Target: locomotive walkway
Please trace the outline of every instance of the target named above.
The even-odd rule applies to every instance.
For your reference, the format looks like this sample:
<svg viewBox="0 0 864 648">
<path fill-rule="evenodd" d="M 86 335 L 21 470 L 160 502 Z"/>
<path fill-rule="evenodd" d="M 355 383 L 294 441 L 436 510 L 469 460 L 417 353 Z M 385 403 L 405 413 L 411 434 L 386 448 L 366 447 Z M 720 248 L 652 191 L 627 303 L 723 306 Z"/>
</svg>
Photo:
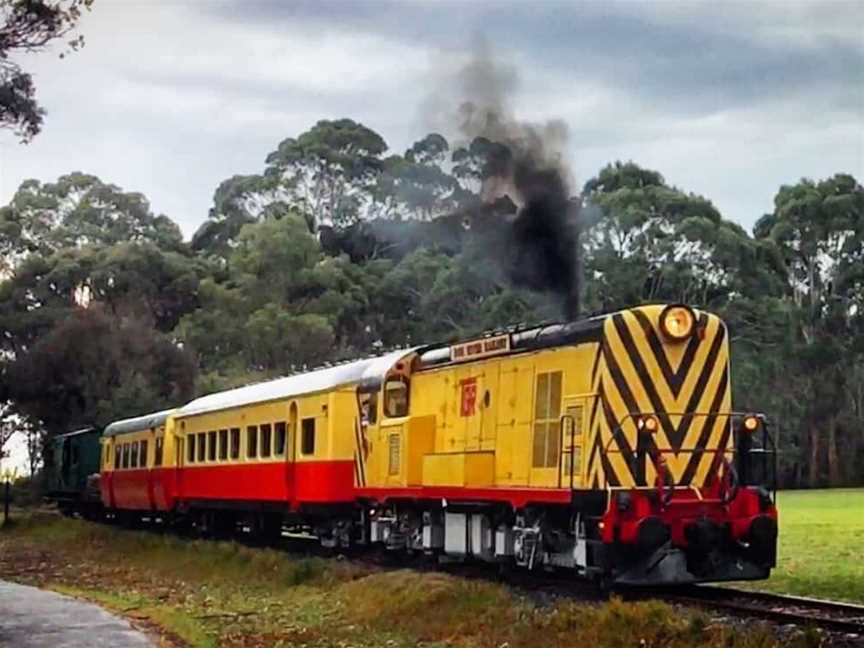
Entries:
<svg viewBox="0 0 864 648">
<path fill-rule="evenodd" d="M 132 628 L 128 622 L 109 613 L 94 604 L 87 603 L 59 594 L 21 585 L 0 581 L 0 646 L 20 648 L 91 648 L 96 646 L 134 648 L 153 648 L 154 644 L 142 633 Z"/>
</svg>

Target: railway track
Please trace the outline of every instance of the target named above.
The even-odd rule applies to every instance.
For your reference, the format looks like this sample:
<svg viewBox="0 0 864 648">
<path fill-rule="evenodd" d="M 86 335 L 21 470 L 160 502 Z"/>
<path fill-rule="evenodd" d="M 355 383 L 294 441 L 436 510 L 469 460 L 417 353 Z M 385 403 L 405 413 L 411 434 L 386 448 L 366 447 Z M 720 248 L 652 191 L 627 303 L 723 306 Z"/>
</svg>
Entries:
<svg viewBox="0 0 864 648">
<path fill-rule="evenodd" d="M 827 646 L 864 646 L 864 605 L 755 591 L 749 591 L 720 586 L 694 585 L 677 588 L 649 589 L 626 589 L 614 591 L 613 595 L 629 600 L 655 599 L 685 606 L 726 613 L 731 617 L 760 619 L 779 625 L 806 628 L 817 628 L 830 634 Z M 513 572 L 504 577 L 483 567 L 456 564 L 444 569 L 462 577 L 497 580 L 536 598 L 566 598 L 598 603 L 607 598 L 593 584 L 552 573 Z"/>
<path fill-rule="evenodd" d="M 728 612 L 736 616 L 758 618 L 780 624 L 814 627 L 845 636 L 851 641 L 861 642 L 849 645 L 864 645 L 864 606 L 841 602 L 713 586 L 693 586 L 680 590 L 673 590 L 659 597 L 671 602 Z"/>
<path fill-rule="evenodd" d="M 864 647 L 864 605 L 795 596 L 743 590 L 723 586 L 695 585 L 676 588 L 648 589 L 627 589 L 614 591 L 613 595 L 629 600 L 657 599 L 670 603 L 722 613 L 741 619 L 759 619 L 783 626 L 795 626 L 801 628 L 816 628 L 828 634 L 825 646 Z M 600 603 L 608 597 L 587 581 L 576 581 L 558 574 L 546 574 L 513 572 L 503 578 L 487 570 L 458 567 L 446 570 L 463 577 L 494 579 L 534 597 L 578 599 L 590 603 Z"/>
</svg>

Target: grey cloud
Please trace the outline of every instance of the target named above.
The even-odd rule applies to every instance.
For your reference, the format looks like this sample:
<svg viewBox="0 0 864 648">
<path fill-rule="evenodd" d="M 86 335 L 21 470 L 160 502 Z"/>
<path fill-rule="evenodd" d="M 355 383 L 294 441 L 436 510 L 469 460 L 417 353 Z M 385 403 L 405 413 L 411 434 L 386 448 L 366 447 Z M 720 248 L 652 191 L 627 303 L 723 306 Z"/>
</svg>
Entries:
<svg viewBox="0 0 864 648">
<path fill-rule="evenodd" d="M 822 4 L 824 11 L 848 15 L 849 30 L 844 39 L 830 33 L 806 40 L 778 37 L 773 31 L 788 10 L 784 3 L 770 3 L 773 12 L 747 9 L 752 5 L 724 5 L 709 12 L 704 5 L 664 3 L 666 8 L 678 6 L 681 12 L 650 12 L 651 7 L 637 4 L 476 2 L 420 4 L 380 2 L 284 3 L 256 2 L 207 4 L 206 10 L 226 20 L 247 21 L 260 27 L 277 30 L 284 24 L 306 24 L 310 30 L 357 29 L 408 42 L 433 42 L 442 47 L 463 49 L 481 35 L 501 54 L 519 53 L 533 66 L 556 71 L 564 83 L 598 82 L 653 100 L 672 114 L 703 114 L 737 105 L 741 106 L 809 93 L 831 93 L 837 109 L 860 110 L 864 96 L 864 39 L 854 38 L 855 24 L 864 29 L 864 5 L 850 3 Z"/>
</svg>

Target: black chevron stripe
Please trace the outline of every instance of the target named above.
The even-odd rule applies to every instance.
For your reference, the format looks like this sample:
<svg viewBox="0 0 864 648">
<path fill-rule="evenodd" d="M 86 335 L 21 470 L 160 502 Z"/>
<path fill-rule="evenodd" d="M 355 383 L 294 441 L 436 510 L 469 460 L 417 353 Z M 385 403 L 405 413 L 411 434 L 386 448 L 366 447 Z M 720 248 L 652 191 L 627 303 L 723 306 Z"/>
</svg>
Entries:
<svg viewBox="0 0 864 648">
<path fill-rule="evenodd" d="M 609 460 L 607 449 L 614 449 L 623 459 L 627 476 L 635 483 L 630 467 L 634 454 L 623 430 L 616 434 L 618 426 L 604 390 L 602 394 L 604 417 L 612 439 L 609 443 L 603 443 L 600 454 L 602 467 L 610 485 L 617 486 L 621 485 L 621 481 L 611 464 Z"/>
<path fill-rule="evenodd" d="M 600 361 L 602 354 L 602 342 L 597 348 L 592 366 L 591 375 L 591 380 L 590 384 L 592 389 L 597 388 L 596 378 L 597 372 L 600 365 Z M 586 475 L 590 475 L 594 465 L 598 445 L 597 440 L 600 434 L 596 434 L 594 439 L 588 459 Z M 597 410 L 599 402 L 599 397 L 595 397 L 590 416 L 588 429 L 589 433 L 593 433 Z M 595 481 L 598 479 L 595 474 Z"/>
<path fill-rule="evenodd" d="M 711 403 L 708 416 L 702 417 L 704 421 L 700 434 L 681 479 L 682 484 L 690 484 L 696 473 L 708 443 L 713 434 L 718 415 L 728 388 L 728 367 L 724 369 Z"/>
<path fill-rule="evenodd" d="M 597 372 L 600 362 L 600 358 L 602 354 L 601 346 L 600 348 L 599 344 L 593 362 L 591 373 L 591 381 L 590 383 L 592 387 L 594 386 Z"/>
<path fill-rule="evenodd" d="M 594 435 L 591 449 L 588 458 L 586 475 L 590 475 L 593 468 L 593 465 L 596 458 L 596 454 L 598 447 L 598 439 L 600 435 L 599 433 Z M 599 397 L 595 397 L 592 407 L 588 429 L 589 433 L 593 433 L 599 401 Z"/>
<path fill-rule="evenodd" d="M 362 433 L 360 427 L 360 422 L 358 418 L 355 418 L 354 422 L 355 440 L 357 451 L 355 455 L 357 461 L 358 479 L 358 485 L 364 488 L 366 484 L 363 452 Z"/>
<path fill-rule="evenodd" d="M 666 409 L 647 370 L 623 318 L 619 315 L 614 318 L 615 325 L 620 337 L 655 411 L 674 450 L 679 448 L 686 437 L 692 423 L 693 417 L 685 417 L 676 430 L 666 413 Z M 721 323 L 713 340 L 695 387 L 685 410 L 692 413 L 698 406 L 714 368 L 725 337 L 725 326 Z"/>
<path fill-rule="evenodd" d="M 631 413 L 639 411 L 639 407 L 634 397 L 622 375 L 620 373 L 620 369 L 614 361 L 610 363 L 606 362 L 610 365 L 610 373 L 613 377 L 613 381 L 622 399 L 627 410 Z M 646 442 L 646 449 L 650 456 L 659 456 L 659 450 L 653 435 L 647 435 L 643 438 Z M 635 458 L 635 449 L 630 447 L 626 437 L 622 434 L 620 437 L 626 448 L 627 453 L 626 458 Z M 612 410 L 607 400 L 605 400 L 605 391 L 604 394 L 604 406 L 611 416 Z M 617 421 L 609 427 L 612 429 L 617 425 Z"/>
<path fill-rule="evenodd" d="M 725 338 L 726 330 L 725 326 L 721 323 L 710 348 L 693 392 L 687 404 L 685 412 L 695 412 L 703 396 L 711 375 L 714 371 L 717 360 Z M 680 437 L 682 442 L 686 438 L 692 423 L 694 416 L 683 418 L 679 427 Z"/>
<path fill-rule="evenodd" d="M 604 353 L 605 361 L 614 385 L 617 389 L 629 412 L 638 411 L 636 403 L 627 383 L 623 378 L 621 371 L 608 345 L 604 345 Z M 607 423 L 610 424 L 610 431 L 615 429 L 618 425 L 607 397 L 605 381 L 604 381 L 601 395 L 603 403 L 603 408 Z M 628 454 L 632 454 L 632 450 L 625 435 L 617 435 L 623 443 Z"/>
<path fill-rule="evenodd" d="M 714 455 L 706 480 L 708 484 L 712 483 L 714 478 L 719 470 L 727 446 L 729 442 L 731 427 L 730 425 L 725 425 L 720 441 L 717 446 Z"/>
<path fill-rule="evenodd" d="M 633 366 L 651 403 L 652 409 L 658 418 L 666 434 L 672 448 L 678 448 L 683 438 L 679 434 L 667 413 L 666 408 L 656 389 L 654 382 L 650 375 L 636 346 L 629 329 L 622 315 L 613 316 L 613 322 Z M 633 398 L 626 380 L 615 361 L 616 372 L 612 375 L 620 392 L 624 397 L 624 390 L 630 395 L 630 400 L 625 402 L 630 412 L 640 412 L 641 410 L 635 398 Z M 607 357 L 607 364 L 612 364 Z"/>
<path fill-rule="evenodd" d="M 691 336 L 680 364 L 677 371 L 673 371 L 663 344 L 654 327 L 646 315 L 641 310 L 633 310 L 633 314 L 639 322 L 645 332 L 649 346 L 660 369 L 675 398 L 679 395 L 692 364 L 701 341 L 697 335 Z M 699 317 L 698 328 L 704 328 L 707 324 L 707 317 L 704 313 Z"/>
</svg>

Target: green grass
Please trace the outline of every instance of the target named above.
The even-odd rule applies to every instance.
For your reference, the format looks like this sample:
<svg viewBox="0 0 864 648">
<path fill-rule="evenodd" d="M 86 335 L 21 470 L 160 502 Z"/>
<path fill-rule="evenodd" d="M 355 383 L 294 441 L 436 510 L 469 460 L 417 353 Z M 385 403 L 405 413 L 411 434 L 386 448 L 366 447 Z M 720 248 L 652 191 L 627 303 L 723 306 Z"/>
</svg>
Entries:
<svg viewBox="0 0 864 648">
<path fill-rule="evenodd" d="M 864 603 L 864 560 L 861 553 L 864 548 L 864 489 L 837 489 L 833 490 L 785 491 L 778 494 L 779 536 L 778 565 L 768 581 L 751 584 L 756 588 L 775 592 Z"/>
<path fill-rule="evenodd" d="M 763 648 L 816 648 L 819 639 L 813 633 L 778 639 L 773 630 L 758 624 L 739 627 L 725 626 L 696 611 L 683 611 L 657 601 L 628 603 L 616 600 L 600 605 L 563 601 L 540 605 L 497 583 L 465 579 L 442 573 L 378 569 L 347 561 L 304 557 L 273 550 L 248 548 L 234 543 L 194 541 L 168 535 L 130 531 L 53 516 L 38 515 L 22 519 L 0 533 L 0 571 L 4 578 L 50 588 L 94 601 L 162 632 L 168 645 L 210 646 L 291 646 L 355 648 L 461 647 L 562 648 L 568 646 L 684 648 L 689 646 Z"/>
</svg>

